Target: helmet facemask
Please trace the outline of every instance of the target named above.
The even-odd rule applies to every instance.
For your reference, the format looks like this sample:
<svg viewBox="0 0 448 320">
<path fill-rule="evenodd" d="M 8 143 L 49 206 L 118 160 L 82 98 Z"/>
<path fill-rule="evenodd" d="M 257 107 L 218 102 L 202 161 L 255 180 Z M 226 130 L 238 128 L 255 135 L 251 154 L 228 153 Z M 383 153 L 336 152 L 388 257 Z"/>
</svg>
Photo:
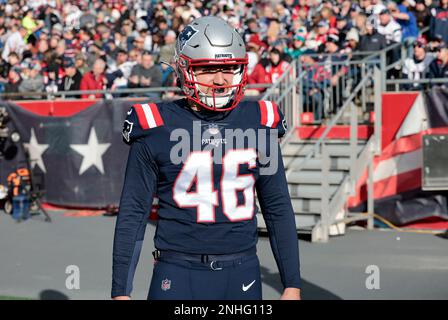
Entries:
<svg viewBox="0 0 448 320">
<path fill-rule="evenodd" d="M 188 99 L 194 102 L 204 108 L 215 111 L 227 111 L 235 108 L 244 95 L 244 89 L 247 83 L 247 67 L 248 61 L 247 56 L 244 58 L 207 59 L 191 59 L 181 54 L 176 60 L 177 69 L 177 73 L 183 85 L 183 89 Z M 207 84 L 199 82 L 196 77 L 195 68 L 204 66 L 209 67 L 214 65 L 225 66 L 236 66 L 234 73 L 232 84 L 220 86 L 212 84 Z M 200 87 L 211 88 L 211 92 L 206 93 L 201 91 Z M 220 94 L 220 90 L 229 90 L 224 96 Z"/>
</svg>

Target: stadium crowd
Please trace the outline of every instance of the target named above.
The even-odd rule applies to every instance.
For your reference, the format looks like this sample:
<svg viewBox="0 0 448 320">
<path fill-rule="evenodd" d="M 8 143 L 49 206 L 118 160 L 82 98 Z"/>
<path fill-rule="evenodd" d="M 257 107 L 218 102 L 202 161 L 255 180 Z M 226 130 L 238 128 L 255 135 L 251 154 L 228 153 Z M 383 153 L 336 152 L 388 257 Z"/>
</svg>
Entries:
<svg viewBox="0 0 448 320">
<path fill-rule="evenodd" d="M 320 58 L 309 54 L 320 53 L 338 53 L 331 59 L 354 58 L 354 52 L 381 50 L 394 43 L 404 43 L 412 50 L 399 72 L 400 77 L 415 79 L 430 77 L 448 77 L 448 0 L 441 0 L 434 3 L 430 0 L 402 0 L 386 2 L 379 0 L 361 0 L 357 2 L 345 0 L 229 0 L 170 0 L 158 1 L 76 0 L 72 1 L 52 0 L 0 0 L 0 93 L 20 93 L 12 99 L 32 99 L 43 98 L 29 93 L 85 90 L 162 87 L 176 86 L 172 67 L 176 36 L 194 18 L 205 15 L 216 15 L 226 20 L 244 35 L 249 55 L 249 84 L 267 84 L 275 82 L 287 68 L 292 59 L 299 58 L 305 67 L 316 68 L 311 80 L 336 85 L 346 70 L 328 71 L 314 67 Z M 82 98 L 101 98 L 103 94 L 86 94 Z M 252 89 L 252 94 L 261 93 L 265 88 Z M 390 59 L 395 60 L 399 58 L 397 52 L 392 52 Z M 146 95 L 160 98 L 160 93 L 147 93 Z M 421 34 L 422 28 L 430 26 L 429 30 Z M 415 88 L 414 84 L 402 88 Z"/>
</svg>

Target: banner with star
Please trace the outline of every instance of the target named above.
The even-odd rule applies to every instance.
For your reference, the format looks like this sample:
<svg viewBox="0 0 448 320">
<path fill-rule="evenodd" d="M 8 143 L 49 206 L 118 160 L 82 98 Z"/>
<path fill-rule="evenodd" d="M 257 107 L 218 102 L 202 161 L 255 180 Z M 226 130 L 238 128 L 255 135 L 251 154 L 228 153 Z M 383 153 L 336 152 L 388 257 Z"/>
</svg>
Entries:
<svg viewBox="0 0 448 320">
<path fill-rule="evenodd" d="M 122 127 L 126 114 L 132 103 L 128 101 L 109 101 L 105 100 L 98 103 L 70 117 L 52 117 L 41 116 L 26 110 L 10 102 L 1 102 L 0 105 L 6 108 L 11 120 L 8 124 L 9 128 L 18 132 L 21 137 L 21 142 L 15 145 L 9 140 L 7 147 L 15 150 L 6 152 L 0 161 L 0 176 L 2 184 L 6 184 L 6 176 L 18 167 L 25 165 L 25 151 L 29 152 L 30 166 L 35 177 L 43 177 L 45 193 L 43 201 L 54 205 L 89 208 L 100 208 L 109 205 L 118 205 L 122 186 L 129 147 L 122 142 Z"/>
</svg>

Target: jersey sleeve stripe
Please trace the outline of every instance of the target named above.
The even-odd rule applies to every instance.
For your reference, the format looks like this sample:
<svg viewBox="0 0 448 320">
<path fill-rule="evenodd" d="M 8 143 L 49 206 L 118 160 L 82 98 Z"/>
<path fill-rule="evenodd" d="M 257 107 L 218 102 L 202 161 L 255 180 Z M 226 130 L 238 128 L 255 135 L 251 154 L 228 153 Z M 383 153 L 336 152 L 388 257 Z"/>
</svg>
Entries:
<svg viewBox="0 0 448 320">
<path fill-rule="evenodd" d="M 150 103 L 149 105 L 151 109 L 156 125 L 156 126 L 160 126 L 164 124 L 163 120 L 159 112 L 157 105 L 153 103 Z"/>
<path fill-rule="evenodd" d="M 145 113 L 142 106 L 143 105 L 137 104 L 133 106 L 136 111 L 138 120 L 140 125 L 142 129 L 149 129 L 149 127 L 148 123 L 146 119 Z"/>
<path fill-rule="evenodd" d="M 274 120 L 272 126 L 272 128 L 276 128 L 278 123 L 280 119 L 280 116 L 278 110 L 278 106 L 273 102 L 271 102 L 273 111 L 274 113 Z"/>
<path fill-rule="evenodd" d="M 261 114 L 261 123 L 262 125 L 266 125 L 267 123 L 267 111 L 265 101 L 259 101 L 259 103 Z"/>
<path fill-rule="evenodd" d="M 270 101 L 259 101 L 259 103 L 261 114 L 261 124 L 268 127 L 275 128 L 280 120 L 280 116 L 278 112 L 278 108 L 276 104 Z"/>
<path fill-rule="evenodd" d="M 274 120 L 274 114 L 272 102 L 268 101 L 265 101 L 266 108 L 267 112 L 267 121 L 266 126 L 272 127 Z"/>
<path fill-rule="evenodd" d="M 153 113 L 149 105 L 147 104 L 143 104 L 142 106 L 147 124 L 149 128 L 153 128 L 157 126 Z"/>
</svg>

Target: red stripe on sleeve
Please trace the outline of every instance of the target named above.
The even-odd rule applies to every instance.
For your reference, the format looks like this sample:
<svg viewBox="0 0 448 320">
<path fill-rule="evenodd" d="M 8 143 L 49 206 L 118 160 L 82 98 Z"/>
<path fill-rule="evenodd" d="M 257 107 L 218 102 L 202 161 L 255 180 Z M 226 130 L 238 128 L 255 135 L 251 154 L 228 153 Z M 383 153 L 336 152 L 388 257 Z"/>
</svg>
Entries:
<svg viewBox="0 0 448 320">
<path fill-rule="evenodd" d="M 271 102 L 273 107 L 274 116 L 274 120 L 272 126 L 272 128 L 276 128 L 278 123 L 280 119 L 280 118 L 278 110 L 278 106 L 273 102 Z"/>
<path fill-rule="evenodd" d="M 261 123 L 262 125 L 266 125 L 267 123 L 267 107 L 265 102 L 263 101 L 259 101 L 260 108 L 261 114 Z"/>
<path fill-rule="evenodd" d="M 163 120 L 158 110 L 157 104 L 151 103 L 147 104 L 150 106 L 155 122 L 157 126 L 160 126 L 164 124 Z"/>
<path fill-rule="evenodd" d="M 137 114 L 137 117 L 139 121 L 139 123 L 143 130 L 144 129 L 149 129 L 149 125 L 144 112 L 142 105 L 138 104 L 137 104 L 133 106 Z"/>
</svg>

